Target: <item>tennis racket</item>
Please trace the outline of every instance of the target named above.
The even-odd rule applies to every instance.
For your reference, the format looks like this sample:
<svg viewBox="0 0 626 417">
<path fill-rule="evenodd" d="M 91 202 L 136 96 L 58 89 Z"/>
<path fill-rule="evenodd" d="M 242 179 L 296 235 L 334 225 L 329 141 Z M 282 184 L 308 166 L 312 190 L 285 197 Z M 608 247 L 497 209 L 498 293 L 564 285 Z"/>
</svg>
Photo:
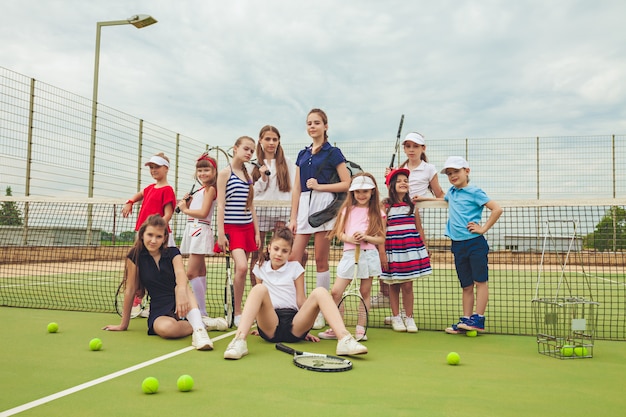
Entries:
<svg viewBox="0 0 626 417">
<path fill-rule="evenodd" d="M 390 169 L 393 168 L 394 163 L 396 156 L 399 151 L 400 141 L 404 118 L 404 113 L 401 117 L 401 118 L 397 134 L 397 139 L 394 150 L 394 154 L 392 156 L 391 162 L 389 166 Z"/>
<path fill-rule="evenodd" d="M 234 321 L 234 287 L 231 274 L 230 255 L 230 251 L 227 245 L 224 249 L 226 262 L 226 277 L 224 291 L 224 310 L 225 318 L 227 322 L 229 328 L 232 328 Z"/>
<path fill-rule="evenodd" d="M 249 162 L 260 170 L 262 166 L 256 159 L 254 160 L 252 160 Z M 269 169 L 265 171 L 265 175 L 269 176 L 271 175 L 271 171 Z"/>
<path fill-rule="evenodd" d="M 360 289 L 359 280 L 357 279 L 358 265 L 360 254 L 360 245 L 357 244 L 355 250 L 354 278 L 344 292 L 338 307 L 343 317 L 344 323 L 348 331 L 353 334 L 356 340 L 367 340 L 366 335 L 368 324 L 368 313 L 366 305 L 360 293 Z"/>
<path fill-rule="evenodd" d="M 130 315 L 131 319 L 140 316 L 141 314 L 146 308 L 148 304 L 148 298 L 147 293 L 144 292 L 144 296 L 140 298 L 136 296 L 133 299 L 133 304 Z M 118 315 L 122 316 L 124 299 L 125 293 L 125 283 L 123 280 L 118 287 L 116 294 L 115 301 L 115 308 Z"/>
<path fill-rule="evenodd" d="M 296 350 L 281 343 L 275 345 L 277 350 L 293 355 L 293 363 L 300 368 L 313 371 L 322 372 L 340 372 L 347 371 L 352 369 L 352 361 L 340 357 L 323 354 L 305 352 Z"/>
<path fill-rule="evenodd" d="M 199 189 L 194 191 L 196 184 L 195 182 L 190 189 L 189 196 L 184 200 L 188 202 L 194 194 L 202 189 L 202 188 Z M 178 207 L 175 208 L 175 213 L 180 213 L 181 209 Z"/>
</svg>

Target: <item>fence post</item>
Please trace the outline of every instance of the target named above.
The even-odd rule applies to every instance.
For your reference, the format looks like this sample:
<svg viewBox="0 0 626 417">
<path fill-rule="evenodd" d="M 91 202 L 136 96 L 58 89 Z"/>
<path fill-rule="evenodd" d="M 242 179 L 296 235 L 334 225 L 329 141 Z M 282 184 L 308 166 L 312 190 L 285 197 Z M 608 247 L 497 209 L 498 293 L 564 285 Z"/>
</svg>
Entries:
<svg viewBox="0 0 626 417">
<path fill-rule="evenodd" d="M 137 166 L 137 175 L 136 192 L 140 192 L 141 182 L 142 159 L 143 136 L 143 119 L 140 119 L 139 122 L 138 143 Z"/>
</svg>

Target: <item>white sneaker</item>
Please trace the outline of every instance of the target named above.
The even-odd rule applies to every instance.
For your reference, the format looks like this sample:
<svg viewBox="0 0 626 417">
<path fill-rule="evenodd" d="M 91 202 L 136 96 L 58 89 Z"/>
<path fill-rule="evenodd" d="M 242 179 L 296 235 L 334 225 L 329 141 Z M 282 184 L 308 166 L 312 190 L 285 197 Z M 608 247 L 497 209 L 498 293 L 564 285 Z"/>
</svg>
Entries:
<svg viewBox="0 0 626 417">
<path fill-rule="evenodd" d="M 200 328 L 193 332 L 192 339 L 192 346 L 199 350 L 213 350 L 213 343 L 207 333 L 206 329 Z"/>
<path fill-rule="evenodd" d="M 378 293 L 378 294 L 372 297 L 370 301 L 370 307 L 374 309 L 375 308 L 386 308 L 390 307 L 390 305 L 389 296 L 385 296 L 384 294 L 380 293 Z"/>
<path fill-rule="evenodd" d="M 395 317 L 391 317 L 391 321 L 392 329 L 397 332 L 406 332 L 407 328 L 404 323 L 401 317 L 399 316 L 393 316 Z"/>
<path fill-rule="evenodd" d="M 365 354 L 368 352 L 368 348 L 356 341 L 352 335 L 348 335 L 338 341 L 336 351 L 336 355 L 350 355 Z"/>
<path fill-rule="evenodd" d="M 393 316 L 386 316 L 384 320 L 384 324 L 387 325 L 391 325 Z M 401 310 L 400 315 L 404 321 L 405 317 L 406 319 L 406 314 L 404 310 Z"/>
<path fill-rule="evenodd" d="M 318 330 L 318 329 L 322 329 L 326 324 L 324 318 L 324 317 L 321 312 L 320 312 L 316 318 L 312 328 Z"/>
<path fill-rule="evenodd" d="M 236 315 L 234 318 L 234 319 L 233 323 L 235 327 L 239 327 L 239 326 L 241 319 L 241 315 Z"/>
<path fill-rule="evenodd" d="M 226 319 L 222 317 L 212 318 L 208 316 L 202 316 L 202 320 L 207 330 L 207 331 L 211 331 L 215 330 L 220 331 L 225 331 L 228 329 L 228 325 Z"/>
<path fill-rule="evenodd" d="M 224 359 L 239 359 L 248 354 L 247 343 L 245 339 L 235 337 L 229 344 L 224 354 Z"/>
<path fill-rule="evenodd" d="M 413 317 L 406 317 L 404 323 L 405 323 L 406 331 L 409 333 L 416 333 L 418 332 L 418 328 L 416 325 Z"/>
</svg>

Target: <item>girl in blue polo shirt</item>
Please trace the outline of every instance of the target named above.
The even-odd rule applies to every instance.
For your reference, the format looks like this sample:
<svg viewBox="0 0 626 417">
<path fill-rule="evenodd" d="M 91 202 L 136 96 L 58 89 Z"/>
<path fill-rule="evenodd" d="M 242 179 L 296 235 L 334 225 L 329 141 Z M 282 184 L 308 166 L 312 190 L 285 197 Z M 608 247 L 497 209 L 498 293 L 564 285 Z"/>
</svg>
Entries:
<svg viewBox="0 0 626 417">
<path fill-rule="evenodd" d="M 289 226 L 295 237 L 293 249 L 289 260 L 302 260 L 311 235 L 314 235 L 316 270 L 316 286 L 330 290 L 330 273 L 329 266 L 330 240 L 326 238 L 327 232 L 333 229 L 335 218 L 320 226 L 314 227 L 309 224 L 309 215 L 325 208 L 330 204 L 334 197 L 334 193 L 347 192 L 351 182 L 351 177 L 345 162 L 345 158 L 340 149 L 331 145 L 328 141 L 328 119 L 324 111 L 320 109 L 312 109 L 307 116 L 307 132 L 314 142 L 299 153 L 296 162 L 296 172 L 292 192 L 292 202 Z M 321 329 L 326 324 L 321 313 L 312 328 Z M 338 174 L 339 182 L 331 183 L 331 179 L 334 173 Z"/>
<path fill-rule="evenodd" d="M 446 333 L 455 334 L 470 330 L 485 331 L 485 312 L 488 301 L 488 255 L 489 247 L 483 235 L 497 222 L 503 211 L 499 205 L 488 197 L 484 191 L 477 187 L 469 185 L 469 164 L 463 157 L 453 156 L 448 158 L 441 173 L 446 174 L 452 185 L 443 199 L 448 202 L 449 217 L 446 226 L 445 234 L 452 240 L 451 250 L 454 255 L 457 274 L 463 292 L 462 297 L 463 315 L 457 323 L 445 329 Z M 490 210 L 490 214 L 486 222 L 481 225 L 482 212 L 485 206 Z"/>
</svg>

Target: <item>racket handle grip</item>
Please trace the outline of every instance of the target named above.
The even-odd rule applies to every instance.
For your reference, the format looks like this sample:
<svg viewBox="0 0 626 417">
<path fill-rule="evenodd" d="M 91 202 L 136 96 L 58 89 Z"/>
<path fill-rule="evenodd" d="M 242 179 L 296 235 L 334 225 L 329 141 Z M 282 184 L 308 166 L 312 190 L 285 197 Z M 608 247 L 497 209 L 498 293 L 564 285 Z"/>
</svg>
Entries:
<svg viewBox="0 0 626 417">
<path fill-rule="evenodd" d="M 176 207 L 175 209 L 175 213 L 180 213 L 181 211 L 179 207 Z M 190 200 L 191 196 L 188 197 L 184 199 L 187 203 Z"/>
<path fill-rule="evenodd" d="M 391 170 L 393 167 L 393 166 L 395 159 L 395 155 L 396 157 L 395 152 L 392 156 L 392 157 L 389 167 Z"/>
<path fill-rule="evenodd" d="M 284 345 L 281 343 L 277 343 L 275 346 L 276 349 L 286 353 L 293 354 L 295 354 L 295 350 L 289 347 Z"/>
</svg>

